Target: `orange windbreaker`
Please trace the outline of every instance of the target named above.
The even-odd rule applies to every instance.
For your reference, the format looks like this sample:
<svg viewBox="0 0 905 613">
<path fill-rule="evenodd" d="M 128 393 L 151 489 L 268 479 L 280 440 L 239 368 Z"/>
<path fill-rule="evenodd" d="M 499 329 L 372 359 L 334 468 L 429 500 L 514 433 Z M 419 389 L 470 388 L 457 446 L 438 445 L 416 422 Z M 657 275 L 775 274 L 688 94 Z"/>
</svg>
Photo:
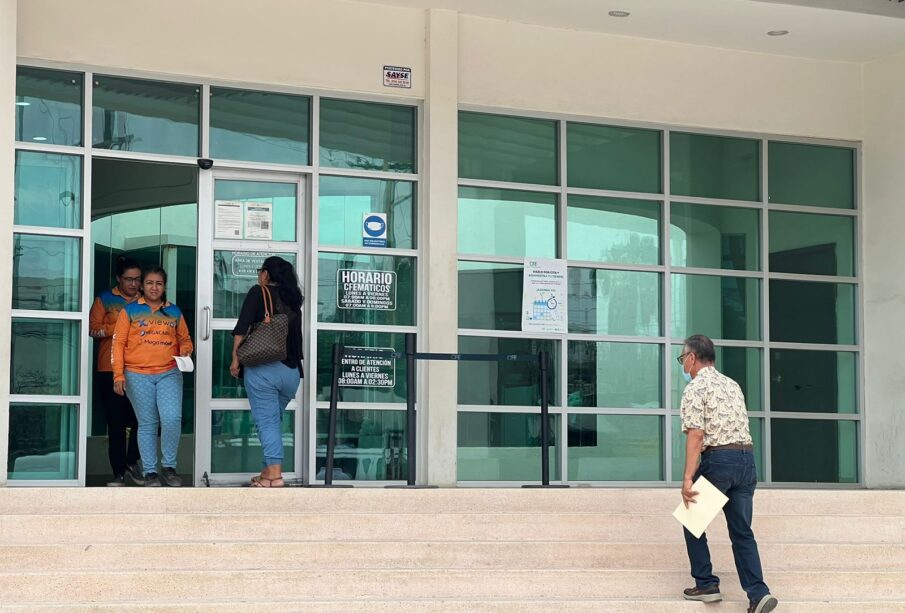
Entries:
<svg viewBox="0 0 905 613">
<path fill-rule="evenodd" d="M 142 374 L 160 374 L 176 367 L 174 356 L 181 355 L 184 350 L 193 351 L 193 346 L 185 320 L 178 307 L 168 302 L 154 310 L 141 298 L 137 301 L 129 304 L 121 310 L 115 326 L 112 345 L 112 367 L 115 381 L 125 381 L 124 370 Z"/>
<path fill-rule="evenodd" d="M 89 331 L 104 330 L 104 336 L 96 339 L 99 345 L 99 352 L 97 366 L 97 372 L 112 372 L 112 359 L 111 354 L 114 330 L 120 312 L 130 301 L 116 288 L 101 293 L 95 300 L 89 312 Z M 132 303 L 140 297 L 136 296 Z"/>
</svg>

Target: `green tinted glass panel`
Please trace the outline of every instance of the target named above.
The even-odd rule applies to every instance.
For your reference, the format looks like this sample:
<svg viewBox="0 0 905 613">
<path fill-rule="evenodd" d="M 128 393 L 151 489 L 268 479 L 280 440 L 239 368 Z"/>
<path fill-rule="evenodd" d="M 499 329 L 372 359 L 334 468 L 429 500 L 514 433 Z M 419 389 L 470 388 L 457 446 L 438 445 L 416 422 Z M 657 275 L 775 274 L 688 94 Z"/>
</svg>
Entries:
<svg viewBox="0 0 905 613">
<path fill-rule="evenodd" d="M 523 266 L 516 265 L 463 261 L 458 262 L 458 312 L 459 328 L 476 329 L 520 330 L 523 286 Z"/>
<path fill-rule="evenodd" d="M 212 398 L 218 399 L 248 398 L 243 384 L 243 380 L 233 377 L 229 372 L 232 356 L 233 338 L 231 330 L 213 330 L 213 339 L 212 386 L 211 390 Z"/>
<path fill-rule="evenodd" d="M 309 97 L 267 92 L 221 88 L 211 88 L 210 107 L 210 157 L 269 163 L 303 165 L 309 164 L 310 101 Z"/>
<path fill-rule="evenodd" d="M 855 150 L 848 148 L 781 142 L 769 142 L 769 199 L 770 203 L 809 205 L 827 207 L 852 209 L 855 205 Z"/>
<path fill-rule="evenodd" d="M 750 201 L 760 201 L 760 142 L 752 139 L 674 132 L 670 133 L 670 166 L 671 194 L 676 195 Z"/>
<path fill-rule="evenodd" d="M 400 352 L 405 350 L 405 334 L 377 332 L 342 332 L 327 330 L 320 330 L 317 335 L 317 373 L 316 380 L 317 400 L 328 401 L 330 397 L 332 374 L 332 359 L 333 343 L 339 343 L 348 347 L 383 349 L 392 349 Z M 343 384 L 344 375 L 352 371 L 353 365 L 347 360 L 340 374 L 339 402 L 406 403 L 406 368 L 405 359 L 400 359 L 387 366 L 379 365 L 379 371 L 382 375 L 380 385 L 361 385 Z M 377 383 L 376 376 L 370 383 Z"/>
<path fill-rule="evenodd" d="M 671 203 L 670 254 L 672 266 L 718 269 L 760 270 L 760 214 L 758 210 L 747 208 Z"/>
<path fill-rule="evenodd" d="M 322 253 L 318 257 L 318 321 L 332 323 L 402 325 L 415 325 L 415 258 L 389 256 Z"/>
<path fill-rule="evenodd" d="M 249 289 L 257 284 L 257 273 L 266 258 L 273 256 L 279 256 L 293 265 L 297 265 L 295 253 L 276 252 L 230 251 L 214 250 L 214 293 L 213 316 L 217 318 L 238 318 L 243 303 Z"/>
<path fill-rule="evenodd" d="M 569 123 L 567 143 L 568 153 L 568 186 L 574 187 L 634 192 L 662 193 L 661 173 L 662 145 L 662 132 L 654 130 L 575 123 Z"/>
<path fill-rule="evenodd" d="M 51 70 L 20 66 L 16 72 L 15 132 L 17 141 L 42 143 L 58 145 L 80 146 L 82 142 L 82 125 L 83 77 L 82 73 Z"/>
<path fill-rule="evenodd" d="M 568 419 L 568 472 L 570 481 L 658 481 L 664 479 L 663 433 L 662 416 L 569 414 Z"/>
<path fill-rule="evenodd" d="M 673 481 L 681 482 L 684 476 L 686 437 L 681 430 L 681 418 L 674 415 L 671 419 L 672 461 L 671 477 Z M 764 420 L 760 418 L 749 418 L 749 430 L 753 441 L 755 461 L 758 481 L 763 481 L 764 459 L 763 434 Z"/>
<path fill-rule="evenodd" d="M 760 318 L 760 283 L 758 279 L 697 275 L 672 274 L 672 329 L 674 338 L 686 338 L 693 334 L 703 334 L 715 339 L 740 340 L 757 340 L 761 339 Z"/>
<path fill-rule="evenodd" d="M 621 271 L 598 269 L 568 268 L 568 289 L 569 332 L 604 335 L 659 336 L 661 303 L 660 294 L 661 277 L 659 273 Z"/>
<path fill-rule="evenodd" d="M 488 362 L 464 361 L 458 363 L 458 403 L 466 405 L 540 406 L 540 378 L 538 361 L 516 362 L 510 361 Z M 517 338 L 492 338 L 459 336 L 459 353 L 494 354 L 528 354 L 537 355 L 540 350 L 548 352 L 549 362 L 547 382 L 548 400 L 550 406 L 559 405 L 558 384 L 560 374 L 559 345 L 558 341 Z"/>
<path fill-rule="evenodd" d="M 16 156 L 14 195 L 14 223 L 20 225 L 78 229 L 82 228 L 82 158 L 78 156 L 19 151 Z"/>
<path fill-rule="evenodd" d="M 851 352 L 836 352 L 774 349 L 770 351 L 771 378 L 770 393 L 772 411 L 835 413 L 858 413 L 857 355 Z"/>
<path fill-rule="evenodd" d="M 660 203 L 653 201 L 569 195 L 567 208 L 568 256 L 570 260 L 632 264 L 650 264 L 655 265 L 660 263 Z"/>
<path fill-rule="evenodd" d="M 211 472 L 216 473 L 258 473 L 261 469 L 263 454 L 257 430 L 249 410 L 211 410 Z M 282 468 L 284 473 L 294 472 L 295 449 L 294 422 L 296 413 L 292 411 L 285 411 L 282 416 L 282 424 L 281 428 L 284 457 Z"/>
<path fill-rule="evenodd" d="M 568 377 L 568 405 L 575 407 L 623 408 L 658 408 L 662 406 L 661 377 L 663 360 L 661 345 L 632 343 L 569 341 L 568 346 L 569 372 Z"/>
<path fill-rule="evenodd" d="M 457 471 L 459 481 L 519 481 L 532 482 L 541 480 L 541 422 L 539 414 L 510 413 L 458 412 Z M 561 473 L 559 458 L 560 422 L 558 416 L 550 415 L 549 463 L 551 479 L 559 481 Z"/>
<path fill-rule="evenodd" d="M 772 481 L 783 483 L 857 483 L 859 471 L 858 460 L 858 422 L 850 421 L 795 419 L 783 419 L 773 418 L 771 424 Z"/>
<path fill-rule="evenodd" d="M 95 148 L 148 153 L 179 155 L 198 157 L 199 146 L 200 86 L 168 82 L 95 75 L 93 95 L 93 144 Z"/>
<path fill-rule="evenodd" d="M 324 176 L 320 180 L 318 205 L 319 209 L 318 225 L 320 245 L 363 247 L 363 222 L 365 214 L 382 213 L 387 215 L 387 247 L 410 249 L 415 247 L 415 184 L 410 182 Z"/>
<path fill-rule="evenodd" d="M 79 395 L 79 387 L 80 325 L 78 321 L 68 321 L 22 318 L 17 318 L 12 320 L 12 337 L 10 378 L 12 394 Z"/>
<path fill-rule="evenodd" d="M 841 276 L 851 276 L 855 275 L 854 250 L 855 220 L 851 217 L 843 216 L 789 213 L 773 211 L 769 213 L 769 264 L 771 272 L 776 272 Z"/>
<path fill-rule="evenodd" d="M 855 344 L 855 286 L 848 284 L 841 284 L 778 280 L 770 280 L 770 332 L 772 341 L 830 344 Z"/>
<path fill-rule="evenodd" d="M 556 256 L 557 236 L 556 210 L 557 197 L 552 194 L 480 188 L 460 187 L 458 205 L 458 247 L 460 253 L 502 256 L 552 258 Z"/>
<path fill-rule="evenodd" d="M 81 240 L 77 238 L 14 234 L 13 263 L 13 308 L 20 309 L 66 311 L 78 311 L 80 307 L 80 298 Z"/>
<path fill-rule="evenodd" d="M 9 431 L 8 476 L 9 480 L 73 480 L 78 478 L 78 437 L 79 429 L 78 406 L 67 404 L 12 404 L 9 408 Z"/>
<path fill-rule="evenodd" d="M 763 405 L 762 396 L 763 382 L 761 350 L 756 348 L 732 347 L 716 346 L 716 361 L 715 365 L 718 370 L 738 383 L 742 390 L 745 397 L 747 409 L 751 411 L 763 411 Z M 681 405 L 681 399 L 686 383 L 681 375 L 682 369 L 674 359 L 682 354 L 683 346 L 679 344 L 671 345 L 670 364 L 671 369 L 672 409 L 678 409 Z"/>
<path fill-rule="evenodd" d="M 408 480 L 408 459 L 406 417 L 405 411 L 385 410 L 338 410 L 337 414 L 333 480 L 391 481 Z M 322 481 L 325 476 L 327 431 L 329 411 L 317 410 L 316 479 Z"/>
<path fill-rule="evenodd" d="M 320 165 L 326 167 L 410 173 L 416 173 L 416 111 L 415 107 L 331 99 L 320 99 Z"/>
<path fill-rule="evenodd" d="M 247 225 L 249 220 L 248 206 L 260 203 L 270 207 L 270 233 L 272 241 L 294 241 L 296 236 L 297 184 L 291 183 L 259 182 L 249 181 L 217 180 L 215 184 L 215 195 L 216 203 L 215 217 L 219 219 L 222 214 L 220 210 L 221 204 L 242 203 L 243 227 L 240 231 L 242 235 L 232 235 L 224 228 L 220 230 L 215 229 L 215 238 L 224 239 L 267 240 L 266 238 L 260 239 L 255 235 L 249 236 Z M 259 227 L 255 231 L 266 232 L 266 228 Z M 215 227 L 219 223 L 215 220 Z"/>
<path fill-rule="evenodd" d="M 459 177 L 464 178 L 550 185 L 557 184 L 558 169 L 557 122 L 548 120 L 475 113 L 471 112 L 460 112 L 458 136 L 459 148 Z"/>
</svg>

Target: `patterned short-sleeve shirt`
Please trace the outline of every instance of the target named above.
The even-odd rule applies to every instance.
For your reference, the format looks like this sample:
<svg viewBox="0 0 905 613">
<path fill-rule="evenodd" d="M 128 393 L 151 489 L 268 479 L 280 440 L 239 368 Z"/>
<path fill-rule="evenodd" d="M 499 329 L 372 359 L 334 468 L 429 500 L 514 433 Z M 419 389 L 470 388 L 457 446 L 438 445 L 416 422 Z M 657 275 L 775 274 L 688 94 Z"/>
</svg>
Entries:
<svg viewBox="0 0 905 613">
<path fill-rule="evenodd" d="M 681 404 L 682 431 L 686 433 L 688 429 L 699 429 L 704 431 L 703 446 L 708 447 L 731 444 L 752 444 L 744 395 L 739 385 L 733 380 L 710 366 L 701 369 L 695 377 L 686 387 L 683 393 Z"/>
</svg>

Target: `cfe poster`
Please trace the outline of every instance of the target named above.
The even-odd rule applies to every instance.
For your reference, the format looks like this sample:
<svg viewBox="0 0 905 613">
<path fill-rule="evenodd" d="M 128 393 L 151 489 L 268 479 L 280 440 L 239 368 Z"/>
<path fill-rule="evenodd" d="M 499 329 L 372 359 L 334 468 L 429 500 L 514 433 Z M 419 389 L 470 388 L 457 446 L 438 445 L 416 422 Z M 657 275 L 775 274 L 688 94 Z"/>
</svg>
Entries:
<svg viewBox="0 0 905 613">
<path fill-rule="evenodd" d="M 388 357 L 353 357 L 343 356 L 341 364 L 341 369 L 338 384 L 343 387 L 368 387 L 391 388 L 395 386 L 395 359 Z M 384 349 L 391 351 L 396 351 L 390 348 L 347 347 L 351 350 L 359 349 L 363 350 Z"/>
<path fill-rule="evenodd" d="M 272 240 L 273 224 L 272 202 L 253 202 L 218 200 L 215 204 L 215 239 L 233 239 Z"/>
<path fill-rule="evenodd" d="M 350 309 L 392 311 L 396 311 L 396 272 L 390 271 L 339 269 L 337 273 L 337 307 L 341 309 Z"/>
<path fill-rule="evenodd" d="M 522 331 L 557 333 L 566 333 L 568 324 L 567 289 L 567 265 L 564 259 L 544 259 L 526 258 L 524 263 L 522 313 Z"/>
</svg>

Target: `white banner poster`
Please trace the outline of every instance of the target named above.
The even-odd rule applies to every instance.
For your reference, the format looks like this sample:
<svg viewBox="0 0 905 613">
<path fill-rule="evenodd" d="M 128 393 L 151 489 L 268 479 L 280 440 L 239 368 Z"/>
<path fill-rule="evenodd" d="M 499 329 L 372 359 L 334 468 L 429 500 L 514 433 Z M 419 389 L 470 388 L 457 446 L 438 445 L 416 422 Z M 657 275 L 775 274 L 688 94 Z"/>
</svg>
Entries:
<svg viewBox="0 0 905 613">
<path fill-rule="evenodd" d="M 216 203 L 215 238 L 222 239 L 242 239 L 243 207 L 241 202 L 235 201 L 228 201 L 218 200 Z"/>
<path fill-rule="evenodd" d="M 268 240 L 272 240 L 272 204 L 269 202 L 245 202 L 245 234 L 244 238 L 249 239 Z"/>
<path fill-rule="evenodd" d="M 568 322 L 567 289 L 567 265 L 564 259 L 543 259 L 525 258 L 523 277 L 522 331 L 529 331 L 559 333 L 566 333 Z"/>
</svg>

